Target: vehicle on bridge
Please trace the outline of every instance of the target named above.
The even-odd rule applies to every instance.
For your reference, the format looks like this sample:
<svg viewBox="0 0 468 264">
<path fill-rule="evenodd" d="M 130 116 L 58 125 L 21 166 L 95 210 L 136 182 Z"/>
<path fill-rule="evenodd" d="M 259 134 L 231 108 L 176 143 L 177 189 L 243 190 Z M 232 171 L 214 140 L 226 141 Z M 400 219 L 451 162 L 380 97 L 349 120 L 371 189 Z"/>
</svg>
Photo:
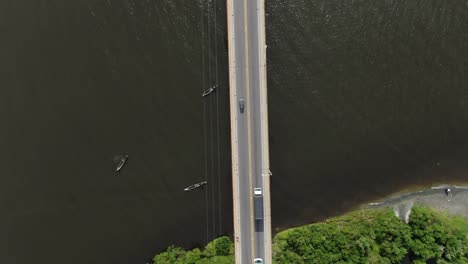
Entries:
<svg viewBox="0 0 468 264">
<path fill-rule="evenodd" d="M 262 189 L 260 188 L 254 188 L 254 196 L 262 196 Z"/>
<path fill-rule="evenodd" d="M 263 260 L 260 258 L 255 258 L 254 260 L 254 264 L 263 264 Z"/>
<path fill-rule="evenodd" d="M 240 113 L 244 113 L 245 106 L 245 102 L 243 98 L 239 100 L 239 105 Z"/>
<path fill-rule="evenodd" d="M 255 220 L 263 220 L 263 201 L 262 188 L 254 188 L 254 216 Z"/>
</svg>

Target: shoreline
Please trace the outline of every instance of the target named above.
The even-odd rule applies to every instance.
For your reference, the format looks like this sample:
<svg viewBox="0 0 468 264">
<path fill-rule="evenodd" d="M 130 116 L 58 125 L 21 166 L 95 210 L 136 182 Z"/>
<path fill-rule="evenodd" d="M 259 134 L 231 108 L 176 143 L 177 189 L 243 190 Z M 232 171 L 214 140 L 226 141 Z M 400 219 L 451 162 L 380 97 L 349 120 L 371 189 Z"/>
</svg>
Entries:
<svg viewBox="0 0 468 264">
<path fill-rule="evenodd" d="M 273 236 L 280 232 L 284 231 L 291 228 L 302 226 L 310 224 L 323 222 L 328 218 L 341 216 L 354 211 L 378 208 L 387 206 L 388 207 L 399 207 L 400 212 L 403 208 L 410 209 L 415 202 L 425 205 L 437 210 L 446 211 L 451 215 L 460 214 L 463 218 L 468 219 L 468 181 L 436 181 L 429 184 L 418 184 L 410 185 L 397 191 L 377 199 L 371 200 L 352 207 L 335 216 L 331 216 L 316 222 L 305 223 L 298 225 L 288 225 L 274 228 Z M 452 204 L 445 204 L 446 198 L 443 188 L 449 186 L 452 188 L 458 189 L 457 193 L 455 202 L 452 201 Z M 464 190 L 461 195 L 457 195 L 462 189 Z M 459 209 L 460 206 L 466 208 L 465 210 Z M 433 191 L 438 189 L 440 191 Z"/>
<path fill-rule="evenodd" d="M 468 221 L 468 182 L 458 182 L 454 185 L 453 181 L 451 184 L 444 184 L 438 183 L 434 186 L 413 186 L 406 188 L 380 199 L 376 202 L 372 201 L 363 204 L 336 216 L 328 217 L 321 221 L 275 229 L 274 237 L 279 233 L 293 228 L 297 228 L 318 223 L 323 223 L 332 218 L 344 216 L 353 212 L 364 210 L 376 210 L 384 208 L 392 208 L 396 216 L 408 223 L 412 209 L 415 204 L 429 207 L 429 208 L 443 213 L 447 213 L 450 216 L 459 216 Z M 450 193 L 446 195 L 445 188 L 450 188 Z M 199 245 L 188 249 L 203 248 Z M 233 240 L 234 246 L 235 242 L 232 236 L 228 236 Z M 209 242 L 210 243 L 219 238 L 219 237 Z"/>
<path fill-rule="evenodd" d="M 356 207 L 355 209 L 359 209 L 366 205 L 370 204 L 371 203 L 377 203 L 385 201 L 394 198 L 398 196 L 404 196 L 410 194 L 419 192 L 422 190 L 427 189 L 438 188 L 442 188 L 446 186 L 456 186 L 468 188 L 468 181 L 436 181 L 429 184 L 418 184 L 410 185 L 395 192 L 393 192 L 389 194 L 377 199 L 371 200 Z"/>
<path fill-rule="evenodd" d="M 452 216 L 459 216 L 465 219 L 468 219 L 468 185 L 457 185 L 443 184 L 428 188 L 410 192 L 395 194 L 379 202 L 373 202 L 361 206 L 360 209 L 375 209 L 385 207 L 392 207 L 395 215 L 406 222 L 408 222 L 410 218 L 412 208 L 414 204 L 424 205 L 435 210 L 444 212 Z M 450 193 L 446 193 L 446 188 L 450 189 Z"/>
</svg>

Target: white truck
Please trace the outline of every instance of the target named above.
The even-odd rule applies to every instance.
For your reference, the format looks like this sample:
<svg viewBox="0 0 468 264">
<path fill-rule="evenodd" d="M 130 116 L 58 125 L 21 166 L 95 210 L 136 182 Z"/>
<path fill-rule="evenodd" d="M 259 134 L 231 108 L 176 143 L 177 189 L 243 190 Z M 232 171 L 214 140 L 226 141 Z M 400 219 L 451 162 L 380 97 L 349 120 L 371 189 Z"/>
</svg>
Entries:
<svg viewBox="0 0 468 264">
<path fill-rule="evenodd" d="M 254 188 L 254 219 L 257 220 L 263 220 L 263 199 L 262 188 Z"/>
</svg>

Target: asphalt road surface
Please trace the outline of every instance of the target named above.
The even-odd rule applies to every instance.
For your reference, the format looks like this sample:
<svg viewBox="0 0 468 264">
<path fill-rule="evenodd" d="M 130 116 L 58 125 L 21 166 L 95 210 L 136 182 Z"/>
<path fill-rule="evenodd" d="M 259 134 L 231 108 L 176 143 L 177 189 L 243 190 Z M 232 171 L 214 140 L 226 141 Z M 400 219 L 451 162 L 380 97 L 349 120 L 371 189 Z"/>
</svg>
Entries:
<svg viewBox="0 0 468 264">
<path fill-rule="evenodd" d="M 235 72 L 235 85 L 230 87 L 235 91 L 237 117 L 235 123 L 237 127 L 237 146 L 238 198 L 234 193 L 234 199 L 238 199 L 238 211 L 241 231 L 237 233 L 239 242 L 236 246 L 236 250 L 240 252 L 240 263 L 253 263 L 253 258 L 260 258 L 265 259 L 265 230 L 264 220 L 254 220 L 253 189 L 259 187 L 264 189 L 264 175 L 267 170 L 265 160 L 268 156 L 262 147 L 263 137 L 267 137 L 268 129 L 262 121 L 262 103 L 266 103 L 266 94 L 262 94 L 260 87 L 263 77 L 260 68 L 261 45 L 265 45 L 264 38 L 260 38 L 260 34 L 264 34 L 264 29 L 259 27 L 259 16 L 264 14 L 258 12 L 259 0 L 229 0 L 232 7 L 233 14 L 228 13 L 233 21 L 231 25 L 230 32 L 234 34 L 234 38 L 231 42 L 229 48 L 234 50 L 230 70 Z M 244 111 L 241 111 L 239 101 L 244 100 Z M 263 200 L 268 202 L 264 206 L 269 206 L 269 189 L 268 196 Z M 266 234 L 271 236 L 270 231 Z"/>
</svg>

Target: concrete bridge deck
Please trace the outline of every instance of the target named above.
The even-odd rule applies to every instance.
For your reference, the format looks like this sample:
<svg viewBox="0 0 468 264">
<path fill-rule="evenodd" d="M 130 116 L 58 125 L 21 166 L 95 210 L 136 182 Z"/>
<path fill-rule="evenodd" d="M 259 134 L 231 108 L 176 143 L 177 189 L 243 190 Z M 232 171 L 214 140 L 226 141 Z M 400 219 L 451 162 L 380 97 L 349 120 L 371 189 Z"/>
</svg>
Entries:
<svg viewBox="0 0 468 264">
<path fill-rule="evenodd" d="M 254 258 L 262 258 L 265 263 L 272 263 L 271 245 L 270 181 L 269 158 L 266 65 L 265 16 L 264 0 L 227 0 L 228 41 L 229 51 L 229 71 L 230 93 L 232 165 L 233 189 L 234 221 L 236 260 L 237 264 L 253 263 Z M 254 220 L 253 188 L 263 188 L 263 220 Z M 245 110 L 241 111 L 240 102 L 242 98 Z"/>
</svg>

